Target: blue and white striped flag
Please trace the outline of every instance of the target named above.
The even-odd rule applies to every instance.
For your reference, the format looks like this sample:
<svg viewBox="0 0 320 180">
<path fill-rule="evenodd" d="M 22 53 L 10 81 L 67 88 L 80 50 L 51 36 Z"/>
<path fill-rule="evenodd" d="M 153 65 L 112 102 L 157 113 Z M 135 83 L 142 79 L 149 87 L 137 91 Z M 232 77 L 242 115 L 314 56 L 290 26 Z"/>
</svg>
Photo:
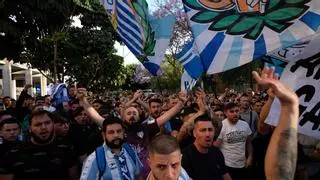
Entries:
<svg viewBox="0 0 320 180">
<path fill-rule="evenodd" d="M 320 0 L 266 0 L 250 1 L 244 0 L 224 1 L 196 0 L 183 0 L 184 5 L 195 42 L 199 52 L 203 67 L 207 74 L 219 73 L 248 63 L 280 47 L 284 48 L 296 43 L 305 38 L 314 35 L 320 24 Z"/>
<path fill-rule="evenodd" d="M 185 70 L 189 75 L 191 77 L 194 79 L 198 79 L 202 74 L 204 70 L 203 71 L 203 66 L 198 52 L 196 47 L 194 41 L 191 41 L 185 45 L 183 49 L 180 53 L 176 55 L 176 57 L 183 66 Z"/>
<path fill-rule="evenodd" d="M 158 75 L 161 74 L 160 66 L 165 56 L 165 52 L 169 45 L 170 40 L 172 35 L 173 27 L 176 19 L 172 16 L 168 16 L 159 18 L 152 17 L 149 13 L 148 6 L 146 0 L 99 0 L 105 9 L 111 16 L 111 21 L 115 29 L 121 38 L 124 43 L 133 54 L 141 61 L 148 71 L 154 75 Z"/>
</svg>

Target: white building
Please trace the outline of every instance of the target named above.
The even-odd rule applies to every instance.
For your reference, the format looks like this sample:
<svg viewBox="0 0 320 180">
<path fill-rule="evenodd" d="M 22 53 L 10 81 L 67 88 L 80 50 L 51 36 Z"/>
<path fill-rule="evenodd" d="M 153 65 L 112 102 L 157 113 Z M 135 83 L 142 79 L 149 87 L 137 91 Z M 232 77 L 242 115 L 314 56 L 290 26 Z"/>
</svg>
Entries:
<svg viewBox="0 0 320 180">
<path fill-rule="evenodd" d="M 27 64 L 23 64 L 15 63 L 11 60 L 11 61 L 10 61 L 6 59 L 0 61 L 0 96 L 4 97 L 5 96 L 9 96 L 12 98 L 17 99 L 17 96 L 19 96 L 25 84 L 32 84 L 33 88 L 31 93 L 33 93 L 33 95 L 42 95 L 40 96 L 46 95 L 47 80 L 46 77 L 41 74 L 37 69 L 33 69 L 28 67 Z"/>
</svg>

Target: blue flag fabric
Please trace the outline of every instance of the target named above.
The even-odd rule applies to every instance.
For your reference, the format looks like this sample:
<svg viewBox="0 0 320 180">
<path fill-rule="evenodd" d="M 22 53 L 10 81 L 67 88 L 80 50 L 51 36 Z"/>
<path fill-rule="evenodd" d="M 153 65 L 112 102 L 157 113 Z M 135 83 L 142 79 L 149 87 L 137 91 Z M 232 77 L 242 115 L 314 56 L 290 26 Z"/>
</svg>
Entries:
<svg viewBox="0 0 320 180">
<path fill-rule="evenodd" d="M 260 0 L 256 1 L 238 0 L 225 0 L 221 1 L 201 0 L 183 0 L 184 9 L 187 14 L 196 46 L 199 52 L 200 59 L 201 59 L 204 71 L 208 74 L 212 74 L 222 72 L 230 69 L 235 68 L 255 60 L 280 47 L 285 48 L 315 34 L 320 25 L 320 0 Z"/>
<path fill-rule="evenodd" d="M 153 17 L 149 14 L 148 5 L 146 0 L 100 0 L 106 11 L 110 14 L 112 23 L 115 29 L 121 38 L 123 42 L 128 48 L 141 62 L 150 73 L 155 76 L 161 74 L 160 66 L 165 56 L 165 51 L 167 50 L 172 35 L 173 27 L 175 23 L 175 19 L 173 16 L 169 16 L 158 18 Z"/>
<path fill-rule="evenodd" d="M 202 63 L 194 41 L 191 41 L 185 45 L 183 49 L 180 53 L 176 55 L 176 57 L 183 66 L 185 70 L 189 75 L 191 77 L 194 79 L 198 79 L 202 74 L 204 71 Z"/>
</svg>

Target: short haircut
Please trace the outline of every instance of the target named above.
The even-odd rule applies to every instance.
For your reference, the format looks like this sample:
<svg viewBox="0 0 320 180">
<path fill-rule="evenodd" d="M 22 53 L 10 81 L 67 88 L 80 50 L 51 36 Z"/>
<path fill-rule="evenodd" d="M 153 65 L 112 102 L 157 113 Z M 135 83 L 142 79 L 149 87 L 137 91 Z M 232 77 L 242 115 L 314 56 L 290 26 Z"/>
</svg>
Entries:
<svg viewBox="0 0 320 180">
<path fill-rule="evenodd" d="M 5 119 L 1 121 L 0 122 L 0 130 L 2 130 L 3 126 L 6 124 L 18 124 L 19 128 L 21 128 L 21 126 L 18 120 L 14 118 L 7 118 L 9 119 Z"/>
<path fill-rule="evenodd" d="M 43 95 L 43 99 L 48 98 L 46 97 L 50 97 L 50 95 L 45 95 L 44 97 Z"/>
<path fill-rule="evenodd" d="M 85 111 L 83 107 L 77 107 L 73 113 L 73 116 L 76 117 L 80 115 L 81 115 L 82 112 Z"/>
<path fill-rule="evenodd" d="M 54 119 L 54 123 L 69 123 L 69 119 L 68 121 L 69 118 L 67 113 L 65 112 L 58 112 L 56 111 L 52 113 L 55 117 Z"/>
<path fill-rule="evenodd" d="M 104 105 L 106 103 L 100 99 L 95 99 L 97 100 L 94 100 L 92 104 L 98 103 L 96 104 Z"/>
<path fill-rule="evenodd" d="M 36 117 L 47 115 L 52 121 L 53 123 L 54 121 L 55 116 L 51 113 L 45 110 L 38 110 L 40 111 L 36 111 L 32 113 L 29 117 L 29 122 L 30 126 L 32 124 L 32 120 Z"/>
<path fill-rule="evenodd" d="M 156 154 L 168 155 L 178 150 L 180 151 L 180 147 L 178 142 L 177 139 L 170 135 L 164 134 L 160 134 L 152 139 L 148 147 L 149 156 L 153 154 L 158 153 Z"/>
<path fill-rule="evenodd" d="M 32 112 L 38 111 L 41 110 L 43 110 L 43 105 L 39 104 L 35 105 L 32 107 Z M 35 110 L 38 108 L 40 107 L 40 109 L 38 110 Z"/>
<path fill-rule="evenodd" d="M 254 105 L 258 103 L 264 104 L 261 102 L 261 99 L 256 100 L 258 101 L 253 102 L 253 106 Z"/>
<path fill-rule="evenodd" d="M 11 99 L 11 97 L 7 96 L 6 95 L 3 99 L 3 100 L 8 99 L 12 100 Z"/>
<path fill-rule="evenodd" d="M 10 112 L 6 111 L 0 111 L 0 119 L 4 116 L 8 115 L 12 116 L 12 114 Z"/>
<path fill-rule="evenodd" d="M 238 107 L 239 107 L 238 104 L 231 102 L 225 105 L 225 111 L 226 111 L 233 108 Z"/>
<path fill-rule="evenodd" d="M 198 112 L 193 108 L 191 107 L 186 107 L 182 109 L 180 113 L 180 116 L 184 117 L 190 114 Z"/>
<path fill-rule="evenodd" d="M 153 99 L 150 99 L 149 101 L 149 105 L 150 107 L 151 103 L 157 103 L 162 104 L 162 103 L 161 99 L 157 98 Z"/>
<path fill-rule="evenodd" d="M 194 120 L 194 124 L 197 124 L 199 122 L 212 122 L 212 121 L 208 115 L 202 115 L 198 117 Z"/>
<path fill-rule="evenodd" d="M 248 97 L 249 98 L 250 97 L 249 94 L 245 93 L 243 93 L 240 97 L 239 99 L 243 97 Z"/>
<path fill-rule="evenodd" d="M 36 97 L 35 101 L 44 100 L 44 97 L 43 96 L 40 96 Z"/>
<path fill-rule="evenodd" d="M 103 132 L 105 132 L 107 128 L 107 126 L 114 124 L 120 124 L 123 128 L 123 121 L 119 118 L 112 116 L 110 116 L 110 117 L 104 120 L 103 123 L 102 128 Z"/>
<path fill-rule="evenodd" d="M 25 96 L 25 100 L 34 100 L 34 98 L 30 95 L 28 94 Z"/>
<path fill-rule="evenodd" d="M 76 100 L 71 101 L 70 105 L 77 104 L 79 104 L 79 100 L 76 99 Z"/>
<path fill-rule="evenodd" d="M 213 110 L 213 112 L 222 111 L 222 112 L 224 111 L 220 108 L 217 108 Z"/>
</svg>

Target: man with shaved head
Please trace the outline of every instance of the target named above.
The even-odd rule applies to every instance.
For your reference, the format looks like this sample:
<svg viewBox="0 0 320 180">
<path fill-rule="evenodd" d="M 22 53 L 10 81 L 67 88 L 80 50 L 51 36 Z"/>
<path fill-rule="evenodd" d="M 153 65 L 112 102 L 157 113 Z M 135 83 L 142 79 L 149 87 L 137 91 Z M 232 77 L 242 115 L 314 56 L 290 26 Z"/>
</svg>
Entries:
<svg viewBox="0 0 320 180">
<path fill-rule="evenodd" d="M 186 172 L 181 166 L 182 155 L 177 139 L 169 135 L 162 134 L 155 137 L 150 143 L 148 147 L 148 155 L 149 159 L 148 160 L 151 170 L 150 174 L 148 175 L 147 180 L 189 180 L 190 178 Z"/>
</svg>

